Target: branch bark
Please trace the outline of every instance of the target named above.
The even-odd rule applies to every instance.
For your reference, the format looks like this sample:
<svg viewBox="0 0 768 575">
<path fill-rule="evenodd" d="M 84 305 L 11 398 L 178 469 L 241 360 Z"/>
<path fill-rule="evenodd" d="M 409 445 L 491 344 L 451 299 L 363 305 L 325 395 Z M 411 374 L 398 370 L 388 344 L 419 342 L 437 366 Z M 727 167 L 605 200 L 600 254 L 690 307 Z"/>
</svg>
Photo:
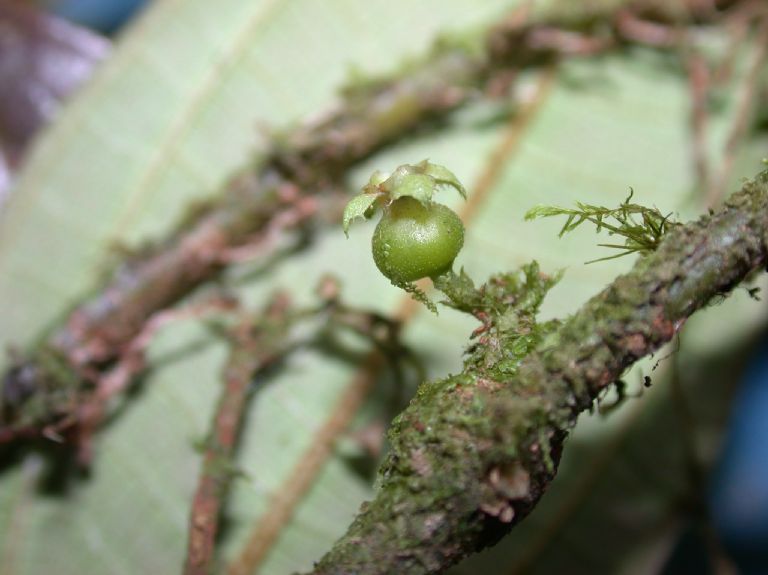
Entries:
<svg viewBox="0 0 768 575">
<path fill-rule="evenodd" d="M 588 302 L 525 358 L 514 376 L 489 380 L 488 372 L 470 364 L 461 374 L 424 385 L 409 407 L 396 419 L 390 432 L 391 452 L 380 471 L 381 486 L 374 500 L 365 504 L 345 535 L 316 566 L 314 574 L 436 573 L 496 541 L 532 510 L 554 477 L 564 442 L 580 413 L 591 408 L 596 397 L 633 363 L 670 340 L 689 316 L 729 290 L 768 263 L 768 170 L 747 183 L 717 212 L 670 231 L 656 252 L 638 260 L 632 271 L 616 280 Z"/>
<path fill-rule="evenodd" d="M 189 526 L 187 555 L 183 575 L 208 575 L 213 571 L 216 539 L 219 532 L 220 515 L 229 493 L 229 488 L 236 471 L 234 457 L 248 404 L 251 386 L 255 378 L 282 357 L 289 347 L 285 337 L 289 323 L 287 316 L 290 302 L 285 294 L 277 294 L 259 317 L 247 316 L 232 335 L 232 349 L 223 373 L 223 385 L 211 425 L 210 435 L 206 441 L 202 468 L 193 500 Z"/>
</svg>

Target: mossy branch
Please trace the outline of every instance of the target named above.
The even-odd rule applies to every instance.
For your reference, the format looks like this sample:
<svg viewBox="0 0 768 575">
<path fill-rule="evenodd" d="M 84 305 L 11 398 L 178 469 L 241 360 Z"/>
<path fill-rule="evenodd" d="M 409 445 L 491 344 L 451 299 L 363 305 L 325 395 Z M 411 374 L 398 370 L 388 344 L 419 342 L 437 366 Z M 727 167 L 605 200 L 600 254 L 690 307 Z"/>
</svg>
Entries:
<svg viewBox="0 0 768 575">
<path fill-rule="evenodd" d="M 558 328 L 547 334 L 511 375 L 468 362 L 461 374 L 424 384 L 413 402 L 395 421 L 390 432 L 391 452 L 380 471 L 380 487 L 374 500 L 365 504 L 347 532 L 317 565 L 314 574 L 414 574 L 438 572 L 498 540 L 531 511 L 555 475 L 564 441 L 580 413 L 591 408 L 596 397 L 638 359 L 651 353 L 670 340 L 688 317 L 716 297 L 724 294 L 768 262 L 768 170 L 747 183 L 717 212 L 669 230 L 656 251 L 638 260 L 633 269 L 610 284 Z"/>
<path fill-rule="evenodd" d="M 266 240 L 276 232 L 291 233 L 313 221 L 337 218 L 339 198 L 334 195 L 349 170 L 373 153 L 443 118 L 483 93 L 503 94 L 519 70 L 543 67 L 560 58 L 588 57 L 634 43 L 649 43 L 626 26 L 628 21 L 652 21 L 666 26 L 716 21 L 722 15 L 693 0 L 662 4 L 649 0 L 618 9 L 614 6 L 584 8 L 527 19 L 512 17 L 464 39 L 439 41 L 428 54 L 388 76 L 361 82 L 343 91 L 341 102 L 326 113 L 272 137 L 268 153 L 233 176 L 216 198 L 194 210 L 174 232 L 150 248 L 125 259 L 90 296 L 77 303 L 63 321 L 56 322 L 33 350 L 19 357 L 0 381 L 0 443 L 47 434 L 77 442 L 81 425 L 77 407 L 88 400 L 103 379 L 104 372 L 120 359 L 151 317 L 179 303 L 201 285 L 216 279 L 244 251 L 268 257 L 275 253 Z M 652 44 L 665 50 L 674 46 Z M 734 0 L 722 4 L 740 4 Z"/>
</svg>

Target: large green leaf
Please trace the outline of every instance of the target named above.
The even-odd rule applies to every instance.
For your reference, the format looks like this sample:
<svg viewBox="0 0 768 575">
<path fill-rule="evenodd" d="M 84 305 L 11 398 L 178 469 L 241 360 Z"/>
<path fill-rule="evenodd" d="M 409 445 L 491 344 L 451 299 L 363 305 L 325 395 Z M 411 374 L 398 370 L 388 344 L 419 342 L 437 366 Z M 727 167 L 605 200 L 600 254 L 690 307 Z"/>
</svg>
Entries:
<svg viewBox="0 0 768 575">
<path fill-rule="evenodd" d="M 357 3 L 338 0 L 188 2 L 159 1 L 121 41 L 115 55 L 40 142 L 0 223 L 0 345 L 27 343 L 97 281 L 116 241 L 131 244 L 162 235 L 190 200 L 214 193 L 226 175 L 264 147 L 261 126 L 284 126 L 328 106 L 351 65 L 378 72 L 427 47 L 437 31 L 489 20 L 510 3 L 451 0 L 437 4 L 394 0 Z M 508 126 L 488 121 L 497 111 L 481 103 L 458 115 L 449 128 L 405 143 L 378 155 L 350 175 L 350 189 L 363 185 L 372 170 L 428 158 L 451 168 L 475 195 L 478 208 L 459 262 L 476 278 L 538 258 L 544 269 L 567 268 L 566 276 L 547 303 L 547 316 L 569 313 L 632 262 L 628 259 L 585 267 L 580 262 L 602 255 L 589 231 L 558 241 L 558 222 L 522 223 L 522 216 L 533 204 L 619 203 L 632 185 L 640 201 L 688 217 L 702 209 L 690 196 L 687 82 L 659 57 L 640 50 L 630 55 L 566 64 L 514 147 Z M 35 456 L 0 475 L 0 531 L 5 539 L 0 570 L 12 563 L 17 574 L 173 573 L 183 561 L 189 504 L 200 462 L 192 443 L 206 433 L 225 351 L 201 326 L 185 324 L 164 331 L 150 352 L 157 364 L 140 393 L 99 437 L 93 477 L 73 483 L 65 493 L 42 493 L 34 487 L 44 469 Z M 222 551 L 227 558 L 236 555 L 252 526 L 271 508 L 359 373 L 359 367 L 347 359 L 310 350 L 293 355 L 284 368 L 256 394 L 239 460 L 245 476 L 235 484 Z M 371 224 L 354 227 L 346 241 L 340 227 L 321 233 L 310 248 L 251 278 L 243 269 L 232 275 L 245 299 L 255 304 L 278 286 L 290 288 L 300 300 L 310 299 L 314 280 L 329 271 L 341 277 L 348 302 L 392 313 L 403 297 L 377 273 L 368 251 Z M 371 488 L 337 452 L 325 464 L 288 525 L 281 530 L 259 572 L 281 574 L 310 566 L 341 532 Z M 420 312 L 407 328 L 407 341 L 425 360 L 431 377 L 458 370 L 471 321 L 447 309 L 438 316 Z M 707 314 L 728 327 L 708 328 L 686 342 L 686 351 L 714 349 L 765 320 L 747 297 L 738 297 Z M 584 424 L 577 441 L 601 446 L 626 417 Z M 499 149 L 507 150 L 499 176 L 481 198 L 475 184 Z M 713 141 L 719 141 L 728 124 L 729 104 L 712 124 Z M 582 468 L 601 456 L 594 448 L 584 462 L 567 463 L 564 470 Z M 524 76 L 520 93 L 531 94 L 537 80 Z"/>
</svg>

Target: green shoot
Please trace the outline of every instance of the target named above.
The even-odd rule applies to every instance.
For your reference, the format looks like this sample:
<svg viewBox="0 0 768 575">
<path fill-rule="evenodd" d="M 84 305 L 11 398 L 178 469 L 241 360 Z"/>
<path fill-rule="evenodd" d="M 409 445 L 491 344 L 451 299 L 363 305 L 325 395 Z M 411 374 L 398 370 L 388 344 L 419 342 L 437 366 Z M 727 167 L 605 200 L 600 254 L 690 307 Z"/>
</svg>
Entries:
<svg viewBox="0 0 768 575">
<path fill-rule="evenodd" d="M 559 237 L 574 230 L 587 221 L 594 224 L 597 232 L 605 230 L 611 235 L 624 237 L 624 243 L 602 243 L 598 246 L 621 250 L 617 254 L 588 261 L 590 263 L 609 260 L 635 253 L 645 254 L 655 251 L 670 228 L 680 224 L 670 219 L 672 214 L 663 215 L 658 209 L 630 203 L 634 192 L 630 187 L 630 193 L 626 200 L 617 208 L 609 208 L 577 202 L 575 210 L 553 206 L 537 206 L 529 210 L 524 217 L 526 221 L 544 217 L 566 216 L 566 221 L 559 233 Z"/>
</svg>

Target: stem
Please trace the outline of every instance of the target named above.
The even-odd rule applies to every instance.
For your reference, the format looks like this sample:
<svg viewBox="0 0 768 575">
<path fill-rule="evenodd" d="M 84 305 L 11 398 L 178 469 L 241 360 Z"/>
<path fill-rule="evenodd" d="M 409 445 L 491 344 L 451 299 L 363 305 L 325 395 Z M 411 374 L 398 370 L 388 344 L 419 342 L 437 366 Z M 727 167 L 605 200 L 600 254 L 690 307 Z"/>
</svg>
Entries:
<svg viewBox="0 0 768 575">
<path fill-rule="evenodd" d="M 722 157 L 722 162 L 719 172 L 710 184 L 706 197 L 707 206 L 711 207 L 717 205 L 722 199 L 723 195 L 727 189 L 732 170 L 736 160 L 736 152 L 744 140 L 750 126 L 757 104 L 760 82 L 765 76 L 765 65 L 768 58 L 768 10 L 762 18 L 756 41 L 756 48 L 750 68 L 741 88 L 740 100 L 733 123 L 724 146 Z"/>
<path fill-rule="evenodd" d="M 670 340 L 691 314 L 707 305 L 712 298 L 724 294 L 768 262 L 768 170 L 747 183 L 718 212 L 670 230 L 656 252 L 637 261 L 632 271 L 616 280 L 543 341 L 522 363 L 515 376 L 496 380 L 481 377 L 471 364 L 459 375 L 423 385 L 414 401 L 395 421 L 390 432 L 391 452 L 380 471 L 381 486 L 374 501 L 365 504 L 346 534 L 316 566 L 314 574 L 436 573 L 494 542 L 532 510 L 554 476 L 563 444 L 580 413 L 592 407 L 594 399 L 632 364 Z"/>
<path fill-rule="evenodd" d="M 202 468 L 193 502 L 189 525 L 188 546 L 184 575 L 210 575 L 213 567 L 216 538 L 218 533 L 220 514 L 229 492 L 230 483 L 235 474 L 234 455 L 246 411 L 251 384 L 255 376 L 277 361 L 286 351 L 285 331 L 288 326 L 288 299 L 279 294 L 270 303 L 262 317 L 254 321 L 252 317 L 245 320 L 234 335 L 233 347 L 224 371 L 224 383 L 212 422 L 210 435 L 206 443 Z"/>
</svg>

